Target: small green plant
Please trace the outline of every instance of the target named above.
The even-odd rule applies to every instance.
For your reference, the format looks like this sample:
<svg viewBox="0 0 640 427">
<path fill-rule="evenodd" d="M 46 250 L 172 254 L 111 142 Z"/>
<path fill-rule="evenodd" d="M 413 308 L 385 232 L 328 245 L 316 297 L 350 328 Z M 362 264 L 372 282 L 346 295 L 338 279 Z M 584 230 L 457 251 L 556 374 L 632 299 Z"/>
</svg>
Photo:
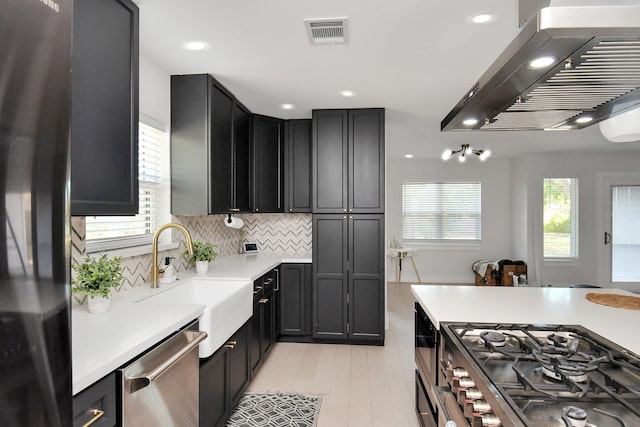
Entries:
<svg viewBox="0 0 640 427">
<path fill-rule="evenodd" d="M 120 257 L 109 258 L 106 254 L 97 259 L 90 257 L 80 264 L 74 264 L 72 267 L 76 274 L 73 281 L 72 293 L 84 293 L 90 297 L 101 296 L 108 299 L 112 288 L 119 286 L 123 279 L 122 270 L 120 263 L 121 259 Z"/>
<path fill-rule="evenodd" d="M 194 254 L 190 256 L 188 260 L 190 265 L 192 265 L 197 261 L 204 261 L 208 262 L 217 258 L 218 254 L 215 250 L 216 245 L 208 242 L 204 242 L 197 240 L 193 242 L 193 246 Z M 188 251 L 183 254 L 188 256 Z"/>
</svg>

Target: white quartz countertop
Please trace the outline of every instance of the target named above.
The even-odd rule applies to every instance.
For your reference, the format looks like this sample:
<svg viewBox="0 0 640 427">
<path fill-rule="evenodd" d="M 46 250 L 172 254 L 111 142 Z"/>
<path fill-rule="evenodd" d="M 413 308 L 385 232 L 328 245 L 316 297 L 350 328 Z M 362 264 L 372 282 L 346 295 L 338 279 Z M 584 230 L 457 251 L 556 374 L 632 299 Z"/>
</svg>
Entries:
<svg viewBox="0 0 640 427">
<path fill-rule="evenodd" d="M 209 270 L 205 277 L 209 277 L 229 279 L 244 279 L 255 280 L 282 263 L 311 263 L 312 259 L 311 254 L 268 254 L 257 253 L 253 254 L 243 254 L 228 256 L 212 262 L 209 265 Z"/>
<path fill-rule="evenodd" d="M 615 308 L 593 303 L 586 299 L 586 294 L 591 292 L 608 293 L 636 296 L 636 294 L 617 289 L 586 289 L 537 287 L 451 286 L 428 285 L 411 285 L 412 293 L 436 327 L 440 328 L 440 322 L 534 323 L 541 324 L 581 325 L 637 354 L 640 354 L 640 336 L 635 329 L 640 323 L 640 311 Z"/>
<path fill-rule="evenodd" d="M 187 279 L 196 275 L 194 269 L 177 274 L 179 280 L 169 285 L 161 285 L 160 289 L 152 290 L 148 284 L 112 297 L 111 306 L 107 313 L 96 315 L 88 313 L 86 304 L 72 309 L 72 361 L 73 391 L 74 395 L 132 359 L 174 332 L 202 315 L 204 310 L 203 305 L 156 303 L 152 296 L 165 290 L 180 286 Z M 202 278 L 255 280 L 282 263 L 312 263 L 310 254 L 257 254 L 234 255 L 210 262 L 208 274 L 197 276 Z"/>
<path fill-rule="evenodd" d="M 74 395 L 121 366 L 174 332 L 197 318 L 203 313 L 204 305 L 176 304 L 155 304 L 152 297 L 139 303 L 132 302 L 120 295 L 112 297 L 109 311 L 103 314 L 89 314 L 86 304 L 72 309 L 72 374 L 73 380 L 72 389 Z"/>
</svg>

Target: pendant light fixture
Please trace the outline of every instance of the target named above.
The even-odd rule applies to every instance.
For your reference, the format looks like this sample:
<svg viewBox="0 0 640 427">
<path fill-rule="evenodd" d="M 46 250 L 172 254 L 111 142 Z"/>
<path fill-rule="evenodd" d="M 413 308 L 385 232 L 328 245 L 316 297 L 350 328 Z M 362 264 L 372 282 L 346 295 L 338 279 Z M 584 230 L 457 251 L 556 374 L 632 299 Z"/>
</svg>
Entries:
<svg viewBox="0 0 640 427">
<path fill-rule="evenodd" d="M 442 155 L 442 159 L 446 161 L 457 155 L 460 162 L 465 162 L 467 157 L 473 154 L 474 155 L 478 156 L 481 161 L 486 160 L 491 154 L 490 150 L 482 150 L 472 149 L 469 144 L 462 144 L 461 149 L 457 150 L 452 150 L 448 149 L 444 151 Z"/>
</svg>

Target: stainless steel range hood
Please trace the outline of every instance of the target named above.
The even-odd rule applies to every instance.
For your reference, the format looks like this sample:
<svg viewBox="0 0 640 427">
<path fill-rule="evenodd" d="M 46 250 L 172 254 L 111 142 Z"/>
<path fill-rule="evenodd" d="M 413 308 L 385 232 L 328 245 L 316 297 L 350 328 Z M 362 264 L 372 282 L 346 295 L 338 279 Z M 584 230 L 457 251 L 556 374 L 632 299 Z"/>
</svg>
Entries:
<svg viewBox="0 0 640 427">
<path fill-rule="evenodd" d="M 545 7 L 536 12 L 521 30 L 517 37 L 456 105 L 441 123 L 441 130 L 559 130 L 583 128 L 640 105 L 640 5 L 618 5 L 614 6 L 577 6 Z M 542 57 L 554 58 L 547 68 L 533 68 L 530 61 Z"/>
</svg>

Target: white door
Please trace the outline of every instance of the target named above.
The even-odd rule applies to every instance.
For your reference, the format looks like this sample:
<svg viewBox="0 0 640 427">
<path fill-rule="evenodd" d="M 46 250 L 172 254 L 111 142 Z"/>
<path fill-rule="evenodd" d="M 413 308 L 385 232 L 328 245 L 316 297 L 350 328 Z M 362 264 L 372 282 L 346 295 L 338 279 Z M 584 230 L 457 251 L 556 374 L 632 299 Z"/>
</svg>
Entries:
<svg viewBox="0 0 640 427">
<path fill-rule="evenodd" d="M 640 290 L 640 178 L 608 177 L 603 180 L 602 190 L 604 213 L 603 217 L 604 231 L 601 236 L 601 244 L 604 249 L 601 253 L 601 280 L 611 287 L 632 290 Z"/>
</svg>

